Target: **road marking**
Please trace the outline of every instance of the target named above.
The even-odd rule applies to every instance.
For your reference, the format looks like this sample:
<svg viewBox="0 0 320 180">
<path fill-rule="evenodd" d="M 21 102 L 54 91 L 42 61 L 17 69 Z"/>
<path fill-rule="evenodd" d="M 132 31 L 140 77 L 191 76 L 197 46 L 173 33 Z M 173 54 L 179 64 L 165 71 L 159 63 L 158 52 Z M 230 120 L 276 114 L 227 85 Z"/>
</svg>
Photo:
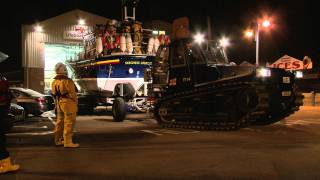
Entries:
<svg viewBox="0 0 320 180">
<path fill-rule="evenodd" d="M 166 134 L 178 135 L 181 134 L 199 133 L 200 131 L 184 130 L 180 130 L 179 132 L 179 130 L 163 129 L 154 129 L 152 130 L 139 130 L 141 131 L 152 134 L 160 136 Z"/>
<path fill-rule="evenodd" d="M 174 134 L 175 135 L 180 134 L 182 133 L 170 130 L 166 130 L 162 131 L 159 132 L 161 132 L 169 134 Z"/>
<path fill-rule="evenodd" d="M 52 117 L 48 117 L 48 118 L 53 125 L 54 125 L 55 127 L 56 123 L 53 119 Z"/>
<path fill-rule="evenodd" d="M 14 128 L 24 128 L 37 129 L 48 129 L 48 127 L 46 126 L 36 127 L 38 126 L 21 126 L 15 125 Z"/>
<path fill-rule="evenodd" d="M 240 130 L 250 131 L 261 132 L 261 130 L 256 128 L 256 127 L 251 128 L 253 127 L 245 127 L 247 128 L 243 128 Z"/>
<path fill-rule="evenodd" d="M 52 134 L 55 132 L 51 131 L 47 131 L 43 132 L 34 132 L 20 133 L 9 133 L 5 135 L 10 136 L 20 136 L 24 135 L 29 136 L 34 136 L 45 135 Z"/>
<path fill-rule="evenodd" d="M 319 120 L 315 120 L 316 119 L 312 120 L 299 120 L 283 122 L 283 124 L 288 126 L 299 125 L 316 125 L 320 124 Z"/>
<path fill-rule="evenodd" d="M 151 130 L 141 130 L 141 131 L 152 134 L 159 136 L 160 136 L 164 135 L 159 133 L 154 132 Z"/>
<path fill-rule="evenodd" d="M 193 133 L 198 133 L 201 131 L 186 129 L 174 129 L 176 130 L 168 129 L 155 129 L 161 132 L 168 133 L 176 133 L 180 134 Z"/>
</svg>

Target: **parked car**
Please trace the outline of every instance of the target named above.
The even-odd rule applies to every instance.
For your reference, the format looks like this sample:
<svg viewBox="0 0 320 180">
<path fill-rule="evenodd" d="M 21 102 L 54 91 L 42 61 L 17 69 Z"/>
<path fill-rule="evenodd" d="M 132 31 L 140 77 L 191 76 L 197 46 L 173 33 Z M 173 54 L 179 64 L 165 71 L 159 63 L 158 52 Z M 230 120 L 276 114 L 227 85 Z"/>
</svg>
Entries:
<svg viewBox="0 0 320 180">
<path fill-rule="evenodd" d="M 23 107 L 18 105 L 19 104 L 12 103 L 10 104 L 9 115 L 13 116 L 14 120 L 13 118 L 13 122 L 22 121 L 26 120 L 25 119 L 25 111 Z"/>
<path fill-rule="evenodd" d="M 23 121 L 25 120 L 25 113 L 24 108 L 16 104 L 12 103 L 11 102 L 9 112 L 7 116 L 5 117 L 5 121 L 4 128 L 6 133 L 9 132 L 16 122 Z"/>
<path fill-rule="evenodd" d="M 39 92 L 35 91 L 31 89 L 15 87 L 11 87 L 10 90 L 13 96 L 13 102 L 23 107 L 25 111 L 26 117 L 29 113 L 35 116 L 39 116 L 44 112 L 54 109 L 54 101 L 52 97 L 53 96 L 43 94 Z"/>
</svg>

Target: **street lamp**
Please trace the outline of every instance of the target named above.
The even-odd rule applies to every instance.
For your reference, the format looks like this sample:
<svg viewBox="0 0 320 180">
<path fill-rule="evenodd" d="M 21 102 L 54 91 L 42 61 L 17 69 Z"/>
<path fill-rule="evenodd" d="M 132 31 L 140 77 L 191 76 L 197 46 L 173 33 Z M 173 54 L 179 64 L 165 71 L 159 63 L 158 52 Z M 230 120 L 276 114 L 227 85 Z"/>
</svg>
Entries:
<svg viewBox="0 0 320 180">
<path fill-rule="evenodd" d="M 259 66 L 259 39 L 261 24 L 263 28 L 268 28 L 272 25 L 271 24 L 270 20 L 266 19 L 262 21 L 257 21 L 256 26 L 255 33 L 252 29 L 251 31 L 250 29 L 245 31 L 244 34 L 247 38 L 252 38 L 255 34 L 256 48 L 256 65 Z"/>
<path fill-rule="evenodd" d="M 256 42 L 256 66 L 259 66 L 259 40 L 260 28 L 260 24 L 261 23 L 257 22 L 256 30 L 256 34 L 255 38 Z M 262 25 L 264 28 L 268 28 L 271 24 L 269 20 L 267 19 L 262 21 Z"/>
<path fill-rule="evenodd" d="M 245 33 L 245 36 L 248 38 L 252 38 L 254 34 L 255 33 L 251 30 L 247 30 Z"/>
<path fill-rule="evenodd" d="M 262 24 L 263 26 L 267 28 L 268 27 L 270 26 L 270 21 L 268 20 L 264 20 Z"/>
</svg>

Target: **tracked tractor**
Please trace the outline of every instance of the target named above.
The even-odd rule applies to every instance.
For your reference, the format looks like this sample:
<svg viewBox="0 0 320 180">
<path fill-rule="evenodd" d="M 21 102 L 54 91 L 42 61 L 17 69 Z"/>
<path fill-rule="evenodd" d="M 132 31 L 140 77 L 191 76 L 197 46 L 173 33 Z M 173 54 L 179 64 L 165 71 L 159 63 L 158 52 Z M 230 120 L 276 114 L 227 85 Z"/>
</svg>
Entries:
<svg viewBox="0 0 320 180">
<path fill-rule="evenodd" d="M 188 30 L 188 21 L 185 19 L 180 19 L 173 23 L 174 41 L 168 46 L 160 46 L 150 74 L 150 79 L 152 79 L 152 84 L 150 88 L 150 95 L 155 99 L 154 110 L 154 115 L 159 124 L 165 127 L 202 129 L 223 130 L 232 130 L 248 126 L 254 124 L 270 124 L 279 121 L 284 118 L 297 111 L 302 104 L 303 95 L 297 89 L 295 83 L 295 73 L 286 71 L 282 69 L 260 67 L 258 66 L 239 66 L 228 62 L 222 48 L 213 43 L 208 42 L 202 44 L 194 42 Z"/>
</svg>

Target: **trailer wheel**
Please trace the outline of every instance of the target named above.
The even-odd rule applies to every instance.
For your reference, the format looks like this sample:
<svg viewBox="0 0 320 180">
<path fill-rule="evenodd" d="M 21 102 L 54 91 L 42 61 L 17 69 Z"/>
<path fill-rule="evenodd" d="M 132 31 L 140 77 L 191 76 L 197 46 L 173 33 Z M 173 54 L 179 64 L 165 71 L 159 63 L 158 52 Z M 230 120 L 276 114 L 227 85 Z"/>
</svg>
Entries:
<svg viewBox="0 0 320 180">
<path fill-rule="evenodd" d="M 124 99 L 120 97 L 118 97 L 114 99 L 112 109 L 112 113 L 114 121 L 118 122 L 122 122 L 125 119 L 126 115 L 126 107 Z"/>
</svg>

